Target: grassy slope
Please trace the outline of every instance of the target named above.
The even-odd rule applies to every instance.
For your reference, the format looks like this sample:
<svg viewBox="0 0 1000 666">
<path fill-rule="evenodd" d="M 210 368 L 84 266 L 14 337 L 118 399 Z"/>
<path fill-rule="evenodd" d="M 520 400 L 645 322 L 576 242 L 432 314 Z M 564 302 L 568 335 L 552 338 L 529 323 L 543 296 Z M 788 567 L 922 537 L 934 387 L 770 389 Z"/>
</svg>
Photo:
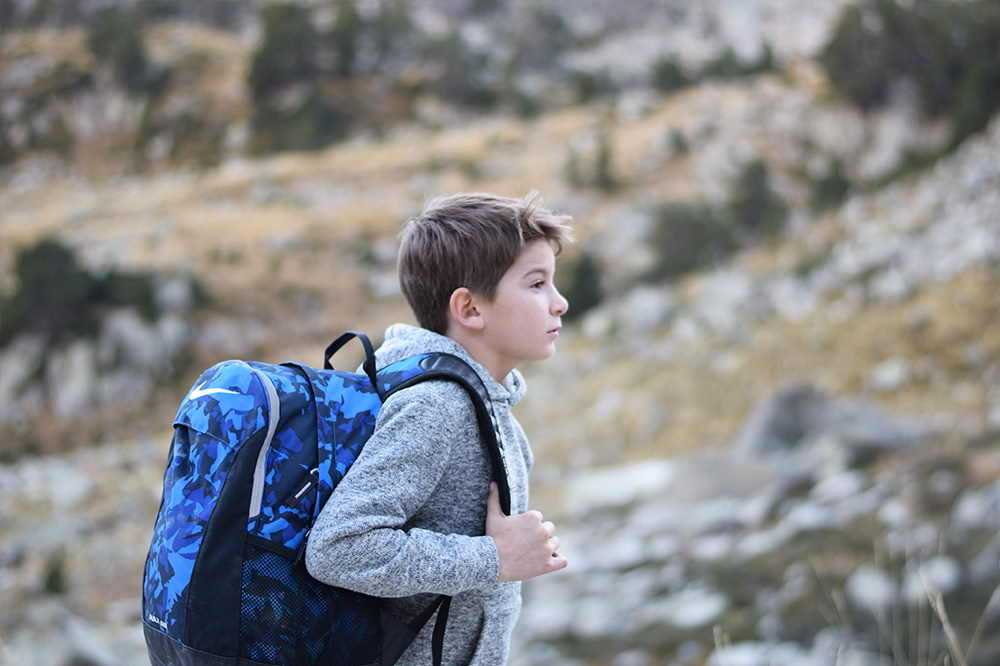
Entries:
<svg viewBox="0 0 1000 666">
<path fill-rule="evenodd" d="M 573 210 L 581 241 L 616 224 L 615 211 L 635 201 L 696 196 L 707 184 L 697 173 L 698 140 L 748 115 L 759 116 L 785 95 L 810 97 L 821 107 L 821 94 L 771 76 L 752 85 L 709 85 L 661 100 L 642 117 L 612 119 L 599 107 L 554 112 L 531 121 L 491 118 L 439 131 L 405 128 L 382 140 L 357 140 L 319 153 L 230 162 L 218 170 L 174 172 L 86 183 L 65 179 L 26 189 L 6 181 L 0 188 L 5 207 L 0 235 L 0 266 L 9 271 L 14 250 L 46 234 L 56 234 L 79 249 L 91 264 L 192 271 L 210 288 L 220 314 L 257 317 L 272 327 L 273 337 L 256 355 L 262 359 L 316 361 L 329 336 L 355 325 L 374 333 L 408 314 L 399 296 L 377 296 L 362 282 L 392 273 L 392 260 L 364 258 L 372 242 L 391 238 L 404 218 L 418 211 L 425 196 L 461 190 L 485 190 L 514 196 L 536 188 Z M 1000 282 L 995 274 L 975 270 L 947 284 L 923 289 L 897 305 L 863 308 L 846 321 L 833 320 L 823 308 L 802 323 L 774 319 L 754 327 L 739 347 L 708 340 L 680 347 L 665 361 L 656 335 L 640 350 L 619 339 L 593 340 L 568 330 L 556 360 L 528 369 L 532 394 L 519 411 L 549 474 L 540 471 L 541 502 L 548 502 L 544 487 L 566 469 L 592 464 L 659 457 L 690 448 L 725 444 L 754 403 L 789 377 L 812 381 L 840 396 L 863 393 L 870 368 L 888 357 L 903 357 L 918 367 L 934 367 L 896 391 L 874 396 L 881 404 L 908 414 L 970 414 L 981 421 L 986 391 L 980 370 L 1000 360 L 1000 333 L 994 323 Z M 565 182 L 566 149 L 576 138 L 608 130 L 614 150 L 613 170 L 625 186 L 609 194 L 574 189 Z M 828 217 L 813 223 L 805 233 L 774 246 L 745 253 L 735 261 L 753 272 L 808 258 L 811 237 L 836 242 L 838 225 Z M 784 168 L 792 168 L 783 138 L 764 129 L 746 137 L 746 144 Z M 673 130 L 683 131 L 691 143 L 692 153 L 650 161 L 649 150 Z M 222 56 L 212 76 L 234 77 L 243 68 Z M 906 322 L 915 307 L 929 314 L 928 323 L 916 330 Z M 964 358 L 971 343 L 977 343 L 985 360 L 973 368 Z M 154 55 L 171 42 L 161 34 Z M 696 276 L 680 286 L 681 293 L 698 282 Z M 750 128 L 768 128 L 766 117 Z"/>
</svg>

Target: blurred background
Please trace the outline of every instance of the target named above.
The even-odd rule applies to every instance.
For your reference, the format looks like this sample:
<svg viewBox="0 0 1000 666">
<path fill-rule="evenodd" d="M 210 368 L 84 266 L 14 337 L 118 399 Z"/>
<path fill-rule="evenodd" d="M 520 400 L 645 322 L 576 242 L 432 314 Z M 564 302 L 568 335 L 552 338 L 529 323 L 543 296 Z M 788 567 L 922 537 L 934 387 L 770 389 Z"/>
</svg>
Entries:
<svg viewBox="0 0 1000 666">
<path fill-rule="evenodd" d="M 98 666 L 147 664 L 139 623 L 141 578 L 177 404 L 203 368 L 226 358 L 320 363 L 324 345 L 347 328 L 367 331 L 377 343 L 389 323 L 412 320 L 395 280 L 396 232 L 431 196 L 459 191 L 541 192 L 548 207 L 573 215 L 579 240 L 560 257 L 557 282 L 572 304 L 555 358 L 525 368 L 530 393 L 516 410 L 536 450 L 532 504 L 557 523 L 570 568 L 524 585 L 525 605 L 510 661 L 514 666 L 996 665 L 1000 655 L 1000 4 L 992 0 L 141 0 L 0 0 L 0 664 Z M 340 369 L 358 362 L 347 349 Z"/>
</svg>

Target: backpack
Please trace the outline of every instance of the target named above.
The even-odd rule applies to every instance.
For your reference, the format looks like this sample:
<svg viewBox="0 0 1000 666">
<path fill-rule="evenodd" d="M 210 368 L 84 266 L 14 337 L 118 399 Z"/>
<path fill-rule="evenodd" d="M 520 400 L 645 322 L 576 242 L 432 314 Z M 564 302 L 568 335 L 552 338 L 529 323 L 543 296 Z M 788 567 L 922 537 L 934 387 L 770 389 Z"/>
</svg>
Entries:
<svg viewBox="0 0 1000 666">
<path fill-rule="evenodd" d="M 440 353 L 421 354 L 376 371 L 373 347 L 365 335 L 348 331 L 326 349 L 323 370 L 292 363 L 276 365 L 236 360 L 222 362 L 202 373 L 177 410 L 161 503 L 143 573 L 143 631 L 153 666 L 361 665 L 394 663 L 433 614 L 438 612 L 432 641 L 435 664 L 440 663 L 450 597 L 439 596 L 408 625 L 384 612 L 380 599 L 323 584 L 307 573 L 303 556 L 308 533 L 322 507 L 372 434 L 382 402 L 395 392 L 425 380 L 446 379 L 464 386 L 471 398 L 505 513 L 510 501 L 504 462 L 486 389 L 476 372 L 457 356 Z M 364 345 L 366 357 L 360 373 L 333 371 L 330 356 L 356 336 Z"/>
</svg>

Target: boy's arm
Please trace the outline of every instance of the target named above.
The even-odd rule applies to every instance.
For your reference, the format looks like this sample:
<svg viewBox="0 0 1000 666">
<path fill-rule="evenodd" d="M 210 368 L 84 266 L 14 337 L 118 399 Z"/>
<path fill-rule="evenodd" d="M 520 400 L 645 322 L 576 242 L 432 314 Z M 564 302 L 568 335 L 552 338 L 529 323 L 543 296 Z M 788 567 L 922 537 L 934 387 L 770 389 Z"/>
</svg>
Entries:
<svg viewBox="0 0 1000 666">
<path fill-rule="evenodd" d="M 404 529 L 409 519 L 417 513 L 437 487 L 450 463 L 454 444 L 479 436 L 471 400 L 458 385 L 427 382 L 396 393 L 387 400 L 379 414 L 377 430 L 322 510 L 310 534 L 306 549 L 306 564 L 310 574 L 322 582 L 381 597 L 402 597 L 421 593 L 452 594 L 489 585 L 497 581 L 501 570 L 497 548 L 492 537 L 442 533 L 418 528 Z"/>
</svg>

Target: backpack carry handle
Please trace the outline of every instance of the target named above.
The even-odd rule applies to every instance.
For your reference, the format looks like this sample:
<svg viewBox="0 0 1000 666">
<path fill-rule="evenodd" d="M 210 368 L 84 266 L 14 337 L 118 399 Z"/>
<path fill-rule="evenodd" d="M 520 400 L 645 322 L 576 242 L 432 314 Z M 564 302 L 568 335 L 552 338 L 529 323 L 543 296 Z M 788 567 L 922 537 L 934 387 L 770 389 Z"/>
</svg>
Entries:
<svg viewBox="0 0 1000 666">
<path fill-rule="evenodd" d="M 358 338 L 364 347 L 366 359 L 362 367 L 365 373 L 371 381 L 373 386 L 377 386 L 376 364 L 375 361 L 374 349 L 367 334 L 349 331 L 343 334 L 331 343 L 326 349 L 324 355 L 324 369 L 329 370 L 333 369 L 331 362 L 332 356 L 348 342 L 353 338 Z"/>
</svg>

